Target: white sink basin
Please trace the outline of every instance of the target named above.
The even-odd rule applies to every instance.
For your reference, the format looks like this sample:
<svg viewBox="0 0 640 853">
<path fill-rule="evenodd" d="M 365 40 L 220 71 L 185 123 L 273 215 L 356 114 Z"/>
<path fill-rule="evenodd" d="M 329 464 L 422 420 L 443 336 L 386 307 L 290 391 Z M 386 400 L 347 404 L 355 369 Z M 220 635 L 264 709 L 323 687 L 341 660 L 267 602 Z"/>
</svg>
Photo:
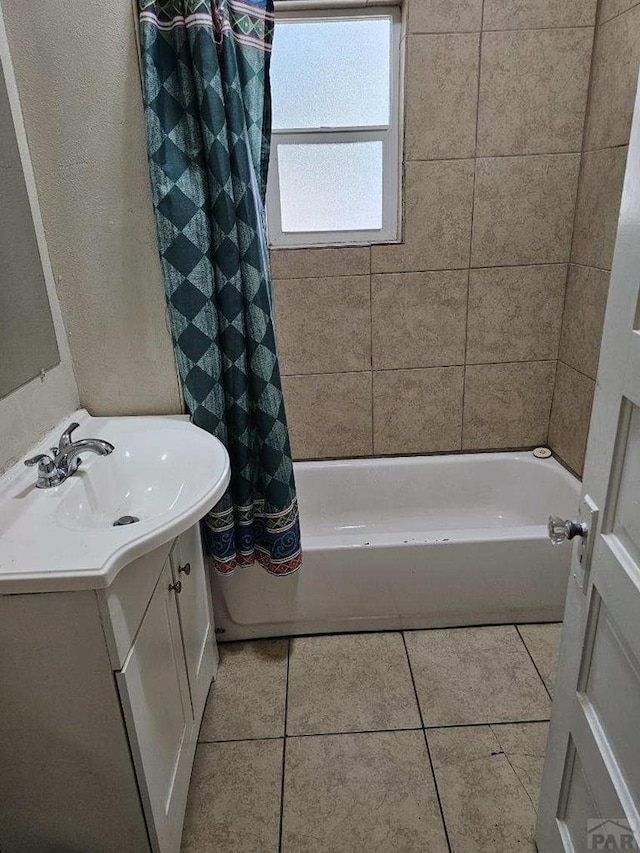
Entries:
<svg viewBox="0 0 640 853">
<path fill-rule="evenodd" d="M 179 535 L 205 515 L 223 495 L 230 477 L 228 456 L 220 441 L 181 418 L 159 417 L 92 418 L 84 411 L 68 418 L 28 455 L 46 451 L 72 419 L 81 423 L 72 438 L 104 438 L 116 447 L 108 457 L 85 452 L 80 469 L 61 485 L 51 489 L 36 489 L 36 470 L 19 464 L 0 478 L 0 593 L 100 588 L 108 586 L 124 565 Z M 123 516 L 135 516 L 135 523 L 113 526 Z"/>
</svg>

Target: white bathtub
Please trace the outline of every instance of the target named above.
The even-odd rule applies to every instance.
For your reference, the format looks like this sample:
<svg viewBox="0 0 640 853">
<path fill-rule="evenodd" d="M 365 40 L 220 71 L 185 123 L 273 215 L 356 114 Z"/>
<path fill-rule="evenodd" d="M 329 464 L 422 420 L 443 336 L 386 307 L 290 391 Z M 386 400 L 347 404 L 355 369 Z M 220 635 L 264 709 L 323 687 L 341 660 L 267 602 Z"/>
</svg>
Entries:
<svg viewBox="0 0 640 853">
<path fill-rule="evenodd" d="M 214 578 L 213 596 L 218 639 L 225 640 L 310 633 L 399 629 L 556 620 L 561 619 L 570 561 L 570 544 L 554 548 L 545 535 L 548 514 L 575 517 L 580 483 L 553 459 L 536 459 L 531 452 L 518 452 L 297 463 L 295 467 L 301 516 L 304 559 L 302 569 L 290 577 L 273 577 L 257 566 L 237 570 L 232 576 Z"/>
</svg>

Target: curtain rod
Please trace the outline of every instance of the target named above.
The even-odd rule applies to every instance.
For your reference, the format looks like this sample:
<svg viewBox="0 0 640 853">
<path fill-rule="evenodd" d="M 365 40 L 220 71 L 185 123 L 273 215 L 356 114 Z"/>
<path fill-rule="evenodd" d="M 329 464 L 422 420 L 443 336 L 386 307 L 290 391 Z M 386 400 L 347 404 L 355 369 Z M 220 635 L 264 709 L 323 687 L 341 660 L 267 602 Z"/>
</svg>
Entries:
<svg viewBox="0 0 640 853">
<path fill-rule="evenodd" d="M 315 10 L 319 10 L 328 11 L 334 9 L 345 9 L 358 8 L 398 6 L 402 5 L 402 0 L 274 0 L 274 7 L 276 12 Z"/>
</svg>

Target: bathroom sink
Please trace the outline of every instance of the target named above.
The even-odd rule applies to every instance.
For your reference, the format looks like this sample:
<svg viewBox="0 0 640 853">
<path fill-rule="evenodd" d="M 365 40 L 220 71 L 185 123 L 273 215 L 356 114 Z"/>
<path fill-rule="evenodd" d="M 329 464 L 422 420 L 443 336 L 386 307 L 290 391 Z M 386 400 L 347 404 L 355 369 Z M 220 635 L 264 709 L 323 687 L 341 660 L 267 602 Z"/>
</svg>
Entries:
<svg viewBox="0 0 640 853">
<path fill-rule="evenodd" d="M 72 418 L 80 423 L 72 438 L 103 438 L 116 448 L 107 456 L 83 453 L 80 468 L 61 485 L 47 489 L 36 489 L 35 469 L 17 465 L 0 478 L 0 593 L 101 588 L 109 585 L 123 566 L 179 535 L 205 515 L 217 503 L 228 485 L 230 473 L 227 451 L 217 439 L 180 417 L 144 417 L 94 418 L 82 411 L 66 419 L 30 455 L 48 450 Z"/>
</svg>

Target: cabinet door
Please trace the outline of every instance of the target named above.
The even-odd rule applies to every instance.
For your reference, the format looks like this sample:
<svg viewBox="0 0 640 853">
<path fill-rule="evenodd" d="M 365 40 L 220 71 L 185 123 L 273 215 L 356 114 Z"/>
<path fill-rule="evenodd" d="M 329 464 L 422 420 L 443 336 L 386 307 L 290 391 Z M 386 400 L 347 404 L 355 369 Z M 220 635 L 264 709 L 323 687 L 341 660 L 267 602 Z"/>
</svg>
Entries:
<svg viewBox="0 0 640 853">
<path fill-rule="evenodd" d="M 195 525 L 178 538 L 171 553 L 174 583 L 180 581 L 181 587 L 177 600 L 187 670 L 189 681 L 194 718 L 196 722 L 196 734 L 200 724 L 211 682 L 215 675 L 218 659 L 215 641 L 209 584 L 205 572 L 199 526 Z"/>
<path fill-rule="evenodd" d="M 170 565 L 167 560 L 133 645 L 122 669 L 116 675 L 153 849 L 159 853 L 178 853 L 189 782 L 195 746 L 193 734 L 194 726 L 181 636 Z"/>
</svg>

